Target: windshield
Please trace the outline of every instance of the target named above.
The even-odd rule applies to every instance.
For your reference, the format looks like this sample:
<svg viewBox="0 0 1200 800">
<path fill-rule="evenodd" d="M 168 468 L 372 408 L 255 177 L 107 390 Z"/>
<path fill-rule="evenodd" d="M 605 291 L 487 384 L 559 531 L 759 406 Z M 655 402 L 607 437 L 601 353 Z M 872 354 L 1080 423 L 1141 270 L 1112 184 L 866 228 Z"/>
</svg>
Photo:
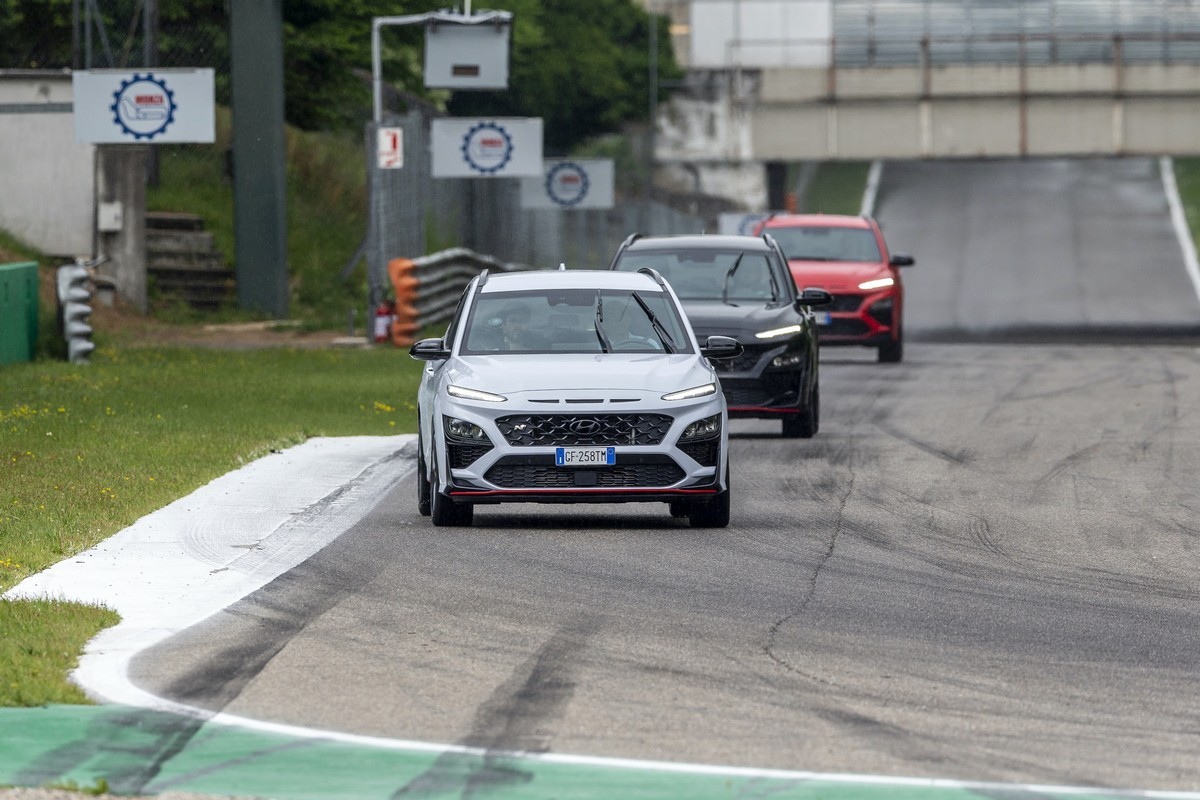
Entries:
<svg viewBox="0 0 1200 800">
<path fill-rule="evenodd" d="M 826 261 L 876 262 L 882 259 L 874 233 L 868 229 L 841 227 L 803 227 L 781 226 L 769 228 L 769 232 L 781 247 L 788 259 Z"/>
<path fill-rule="evenodd" d="M 466 326 L 466 335 L 460 353 L 466 355 L 517 353 L 639 353 L 694 352 L 676 307 L 666 293 L 647 290 L 545 289 L 519 292 L 488 292 L 478 295 Z"/>
<path fill-rule="evenodd" d="M 733 250 L 727 251 L 697 250 L 693 251 L 661 251 L 629 252 L 623 255 L 616 268 L 622 271 L 635 271 L 644 267 L 650 267 L 658 271 L 669 283 L 682 301 L 710 301 L 767 303 L 779 300 L 782 291 L 775 280 L 766 254 Z"/>
</svg>

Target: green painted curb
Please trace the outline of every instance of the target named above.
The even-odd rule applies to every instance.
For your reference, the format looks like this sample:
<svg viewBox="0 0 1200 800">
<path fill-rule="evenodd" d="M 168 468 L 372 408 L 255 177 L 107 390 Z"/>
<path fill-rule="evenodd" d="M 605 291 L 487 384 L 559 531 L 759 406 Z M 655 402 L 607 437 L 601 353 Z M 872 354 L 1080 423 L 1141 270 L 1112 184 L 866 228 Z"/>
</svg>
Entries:
<svg viewBox="0 0 1200 800">
<path fill-rule="evenodd" d="M 0 709 L 0 785 L 31 787 L 54 785 L 97 787 L 103 780 L 113 794 L 157 794 L 168 791 L 295 800 L 486 798 L 490 800 L 714 800 L 764 798 L 775 800 L 961 800 L 968 798 L 1111 798 L 1116 793 L 1063 788 L 1061 792 L 1039 787 L 988 785 L 966 786 L 937 781 L 888 780 L 864 776 L 861 782 L 845 776 L 748 776 L 735 770 L 681 771 L 602 764 L 568 764 L 509 754 L 411 751 L 275 734 L 211 723 L 180 715 L 121 706 L 58 706 Z"/>
</svg>

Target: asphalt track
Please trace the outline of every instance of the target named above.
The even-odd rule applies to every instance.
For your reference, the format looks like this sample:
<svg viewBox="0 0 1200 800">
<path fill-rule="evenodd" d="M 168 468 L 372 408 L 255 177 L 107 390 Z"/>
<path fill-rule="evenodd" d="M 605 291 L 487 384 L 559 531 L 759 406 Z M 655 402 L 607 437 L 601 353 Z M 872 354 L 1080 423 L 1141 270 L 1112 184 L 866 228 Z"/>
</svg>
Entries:
<svg viewBox="0 0 1200 800">
<path fill-rule="evenodd" d="M 766 602 L 775 667 L 743 665 L 761 683 L 821 686 L 810 708 L 828 746 L 805 742 L 772 750 L 769 741 L 797 719 L 776 713 L 770 685 L 739 698 L 756 702 L 727 723 L 761 748 L 719 742 L 721 731 L 689 730 L 653 693 L 637 697 L 658 710 L 666 728 L 689 732 L 663 747 L 664 759 L 645 760 L 617 754 L 622 745 L 596 738 L 601 755 L 544 743 L 550 719 L 482 715 L 475 722 L 487 736 L 422 740 L 355 731 L 355 726 L 390 731 L 396 720 L 366 713 L 307 724 L 355 700 L 335 687 L 312 681 L 323 664 L 346 673 L 367 650 L 294 620 L 381 619 L 400 599 L 381 597 L 379 609 L 363 606 L 372 583 L 392 585 L 422 572 L 404 564 L 370 564 L 383 549 L 396 561 L 444 555 L 407 504 L 411 499 L 411 438 L 314 440 L 251 465 L 140 522 L 95 550 L 34 577 L 15 592 L 103 601 L 122 613 L 123 623 L 92 642 L 75 678 L 105 704 L 96 707 L 0 710 L 0 782 L 93 784 L 100 776 L 121 793 L 156 793 L 168 790 L 277 797 L 781 797 L 781 798 L 1198 796 L 1191 496 L 1200 464 L 1192 412 L 1197 358 L 1190 342 L 1200 314 L 1152 161 L 1041 165 L 1040 171 L 1107 188 L 1097 175 L 1116 170 L 1098 241 L 1124 214 L 1142 219 L 1130 253 L 1088 250 L 1085 220 L 1037 228 L 1053 211 L 972 221 L 977 183 L 1002 183 L 1010 165 L 913 165 L 886 168 L 878 210 L 896 250 L 914 252 L 909 317 L 915 345 L 894 370 L 834 350 L 823 356 L 823 430 L 796 463 L 784 442 L 754 423 L 738 426 L 734 452 L 760 468 L 747 471 L 725 567 L 758 571 L 761 584 L 743 607 L 697 594 L 696 640 L 738 644 L 734 619 Z M 521 652 L 461 662 L 481 686 L 462 685 L 463 696 L 523 674 L 509 697 L 563 695 L 551 674 L 520 673 Z M 586 516 L 583 524 L 647 538 L 620 568 L 663 554 L 681 535 L 638 517 Z M 832 537 L 799 536 L 791 564 L 778 563 L 785 532 L 768 509 L 781 487 Z M 482 535 L 460 543 L 464 553 L 497 555 L 512 545 L 520 522 L 484 510 Z M 167 666 L 216 629 L 242 648 L 199 669 Z M 1062 253 L 1021 250 L 1021 269 L 1008 268 L 1028 225 L 1052 238 L 1071 229 L 1075 246 Z M 1093 263 L 1121 270 L 1136 253 L 1143 281 L 1166 291 L 1133 293 Z M 513 550 L 514 576 L 535 581 L 550 557 Z M 773 569 L 802 576 L 808 594 L 769 593 Z M 570 636 L 542 642 L 542 655 L 569 661 L 578 646 Z M 269 634 L 239 638 L 236 616 L 267 619 Z M 434 649 L 399 664 L 416 671 L 455 651 Z M 611 605 L 641 607 L 653 594 L 629 587 Z M 686 691 L 690 676 L 662 672 L 656 685 Z M 1014 186 L 1047 208 L 1058 208 L 1052 183 L 1042 193 Z M 972 343 L 985 338 L 1041 341 L 1034 349 Z M 412 720 L 429 714 L 428 731 L 453 715 L 411 707 Z M 799 754 L 844 769 L 794 769 Z M 504 602 L 472 611 L 489 622 L 503 619 Z M 1062 289 L 1059 303 L 1043 305 L 1039 282 Z M 289 582 L 316 582 L 335 594 L 299 593 Z M 566 518 L 536 513 L 532 535 Z M 1099 349 L 1077 348 L 1097 331 L 1111 343 Z M 993 246 L 985 243 L 1007 221 L 1010 236 Z M 935 235 L 921 227 L 964 214 Z M 739 674 L 704 662 L 696 674 Z M 1120 792 L 1079 783 L 1156 788 Z M 374 630 L 382 653 L 397 644 Z M 1145 341 L 1178 340 L 1178 346 L 1143 347 Z M 1049 775 L 1053 780 L 1020 780 L 1021 775 Z"/>
</svg>

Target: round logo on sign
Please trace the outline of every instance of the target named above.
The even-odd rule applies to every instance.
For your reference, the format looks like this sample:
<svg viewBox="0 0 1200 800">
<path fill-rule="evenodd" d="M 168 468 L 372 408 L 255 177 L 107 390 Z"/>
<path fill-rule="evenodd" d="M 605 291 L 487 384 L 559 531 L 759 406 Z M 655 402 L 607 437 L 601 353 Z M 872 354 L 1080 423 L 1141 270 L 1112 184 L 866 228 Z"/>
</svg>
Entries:
<svg viewBox="0 0 1200 800">
<path fill-rule="evenodd" d="M 586 172 L 582 166 L 573 162 L 562 162 L 553 167 L 547 174 L 546 181 L 546 192 L 553 201 L 564 206 L 574 206 L 581 202 L 586 196 L 590 187 L 590 181 Z"/>
<path fill-rule="evenodd" d="M 121 86 L 114 94 L 114 103 L 109 108 L 114 114 L 114 121 L 122 130 L 138 139 L 151 139 L 162 132 L 173 122 L 176 109 L 173 92 L 167 88 L 165 82 L 148 73 L 144 76 L 134 75 L 131 79 L 122 81 Z"/>
<path fill-rule="evenodd" d="M 509 162 L 513 151 L 513 144 L 510 136 L 501 126 L 493 122 L 485 122 L 472 126 L 464 137 L 461 149 L 466 162 L 472 169 L 485 174 L 498 172 Z"/>
</svg>

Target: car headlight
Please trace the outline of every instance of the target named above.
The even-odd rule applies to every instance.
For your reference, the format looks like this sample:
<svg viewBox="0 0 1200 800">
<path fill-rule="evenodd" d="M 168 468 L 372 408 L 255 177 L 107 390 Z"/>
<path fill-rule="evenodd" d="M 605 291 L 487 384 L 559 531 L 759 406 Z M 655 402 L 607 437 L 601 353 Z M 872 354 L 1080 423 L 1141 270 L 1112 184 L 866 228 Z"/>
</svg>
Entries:
<svg viewBox="0 0 1200 800">
<path fill-rule="evenodd" d="M 801 325 L 790 325 L 788 326 L 766 330 L 755 333 L 755 338 L 762 339 L 767 339 L 796 334 L 802 331 Z"/>
<path fill-rule="evenodd" d="M 721 416 L 718 414 L 690 423 L 681 434 L 679 441 L 690 441 L 714 438 L 721 433 Z"/>
<path fill-rule="evenodd" d="M 884 278 L 875 279 L 863 282 L 858 285 L 858 288 L 862 290 L 871 290 L 885 288 L 894 285 L 894 278 L 890 277 L 886 277 Z"/>
<path fill-rule="evenodd" d="M 795 366 L 802 363 L 807 356 L 804 352 L 796 351 L 782 354 L 771 360 L 771 368 L 782 368 Z"/>
<path fill-rule="evenodd" d="M 459 386 L 451 385 L 447 387 L 447 393 L 451 396 L 459 398 L 485 402 L 504 402 L 508 399 L 503 396 L 491 393 Z"/>
<path fill-rule="evenodd" d="M 716 383 L 708 383 L 703 385 L 663 395 L 661 399 L 668 401 L 675 401 L 693 399 L 716 393 Z"/>
<path fill-rule="evenodd" d="M 491 442 L 484 430 L 477 424 L 461 419 L 444 416 L 445 431 L 448 437 L 455 440 L 467 442 Z"/>
</svg>

